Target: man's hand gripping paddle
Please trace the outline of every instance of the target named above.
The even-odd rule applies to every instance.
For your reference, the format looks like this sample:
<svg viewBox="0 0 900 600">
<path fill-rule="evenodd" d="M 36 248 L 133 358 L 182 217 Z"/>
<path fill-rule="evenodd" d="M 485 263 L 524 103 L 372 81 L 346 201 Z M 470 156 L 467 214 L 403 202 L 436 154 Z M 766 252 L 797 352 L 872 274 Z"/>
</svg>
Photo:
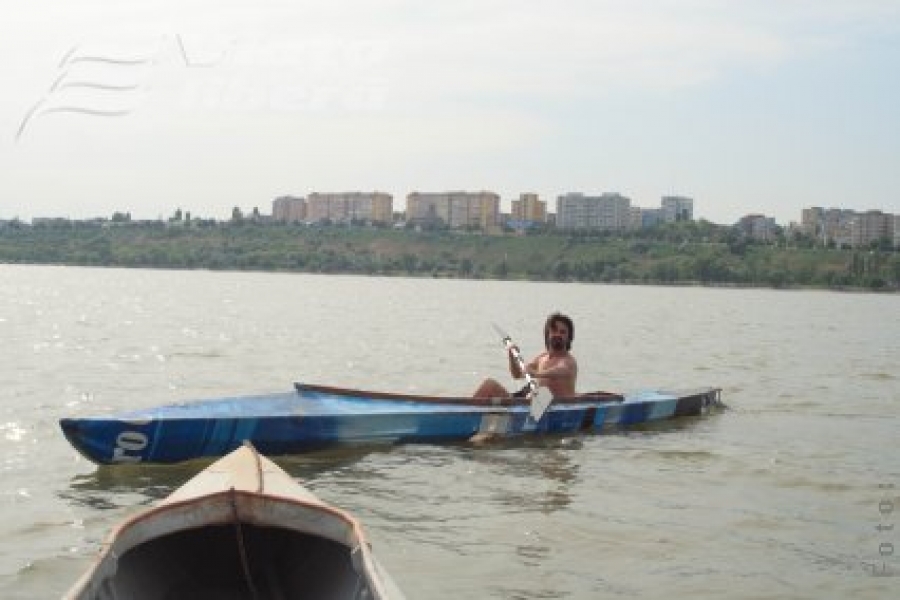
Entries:
<svg viewBox="0 0 900 600">
<path fill-rule="evenodd" d="M 536 422 L 541 419 L 552 401 L 552 397 L 545 393 L 541 394 L 537 381 L 527 373 L 525 362 L 518 348 L 513 342 L 510 336 L 505 332 L 496 324 L 492 322 L 492 326 L 501 338 L 504 345 L 507 350 L 518 364 L 526 380 L 526 384 L 529 389 L 528 396 L 530 403 L 530 416 Z"/>
</svg>

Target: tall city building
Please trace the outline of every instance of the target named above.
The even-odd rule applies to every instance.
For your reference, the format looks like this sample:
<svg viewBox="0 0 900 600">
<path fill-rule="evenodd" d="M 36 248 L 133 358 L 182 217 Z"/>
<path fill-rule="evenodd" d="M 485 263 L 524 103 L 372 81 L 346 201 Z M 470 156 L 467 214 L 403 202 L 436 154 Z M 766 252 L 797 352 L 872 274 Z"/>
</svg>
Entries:
<svg viewBox="0 0 900 600">
<path fill-rule="evenodd" d="M 547 219 L 547 211 L 546 202 L 540 200 L 538 194 L 530 193 L 522 193 L 518 200 L 512 200 L 511 205 L 511 216 L 512 220 L 520 222 L 545 223 Z"/>
<path fill-rule="evenodd" d="M 819 207 L 809 207 L 802 209 L 801 213 L 800 230 L 806 235 L 821 240 L 824 244 L 826 241 L 824 233 L 825 212 L 823 208 Z"/>
<path fill-rule="evenodd" d="M 801 230 L 806 234 L 812 236 L 823 245 L 833 243 L 839 247 L 857 247 L 867 244 L 880 237 L 891 237 L 890 225 L 891 221 L 890 216 L 877 211 L 869 211 L 865 213 L 858 213 L 849 209 L 810 207 L 801 210 Z"/>
<path fill-rule="evenodd" d="M 824 211 L 824 236 L 827 241 L 832 241 L 839 247 L 848 247 L 852 245 L 851 221 L 855 215 L 855 211 L 847 209 L 830 208 Z"/>
<path fill-rule="evenodd" d="M 274 200 L 272 206 L 272 215 L 274 220 L 290 223 L 295 222 L 301 222 L 306 220 L 306 201 L 304 198 L 289 196 L 282 196 Z"/>
<path fill-rule="evenodd" d="M 662 208 L 650 208 L 632 207 L 631 227 L 635 229 L 648 228 L 657 226 L 664 222 L 664 212 Z"/>
<path fill-rule="evenodd" d="M 850 229 L 851 247 L 856 248 L 863 248 L 887 238 L 893 242 L 894 230 L 894 222 L 893 215 L 886 214 L 879 210 L 870 210 L 862 213 L 857 213 L 850 221 Z"/>
<path fill-rule="evenodd" d="M 452 228 L 473 227 L 485 229 L 497 225 L 500 201 L 499 195 L 489 191 L 471 192 L 455 191 L 451 192 L 413 192 L 407 195 L 407 221 L 417 224 L 438 224 Z"/>
<path fill-rule="evenodd" d="M 758 214 L 751 214 L 743 217 L 738 221 L 737 226 L 747 235 L 759 241 L 769 241 L 774 238 L 777 228 L 774 218 Z"/>
<path fill-rule="evenodd" d="M 628 228 L 631 221 L 630 199 L 618 193 L 605 193 L 600 196 L 587 196 L 581 193 L 570 193 L 557 197 L 556 216 L 556 227 L 563 229 L 585 229 L 620 230 Z"/>
<path fill-rule="evenodd" d="M 679 196 L 663 196 L 661 200 L 661 206 L 663 213 L 663 218 L 666 223 L 670 223 L 684 221 L 693 221 L 693 199 Z"/>
<path fill-rule="evenodd" d="M 393 222 L 393 204 L 391 195 L 379 192 L 344 192 L 342 193 L 311 193 L 307 199 L 307 220 L 314 222 L 328 220 L 335 222 L 346 222 L 357 221 L 387 223 Z"/>
</svg>

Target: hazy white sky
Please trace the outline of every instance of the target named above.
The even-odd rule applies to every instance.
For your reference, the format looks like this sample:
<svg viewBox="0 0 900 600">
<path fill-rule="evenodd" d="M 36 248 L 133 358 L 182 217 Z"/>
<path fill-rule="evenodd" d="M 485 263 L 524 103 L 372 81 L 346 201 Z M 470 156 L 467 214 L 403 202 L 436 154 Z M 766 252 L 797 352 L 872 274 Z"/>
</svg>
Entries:
<svg viewBox="0 0 900 600">
<path fill-rule="evenodd" d="M 199 217 L 227 218 L 233 206 L 269 213 L 275 196 L 340 191 L 387 191 L 401 210 L 410 191 L 490 190 L 501 194 L 504 208 L 522 192 L 536 192 L 555 210 L 555 197 L 566 192 L 621 192 L 637 206 L 656 207 L 664 194 L 693 196 L 696 216 L 728 224 L 748 213 L 763 213 L 783 224 L 798 220 L 803 206 L 833 206 L 900 213 L 900 3 L 896 0 L 570 0 L 555 3 L 520 0 L 457 0 L 443 3 L 405 0 L 334 0 L 328 3 L 293 0 L 30 0 L 7 7 L 0 25 L 0 219 L 52 216 L 87 218 L 128 210 L 136 219 L 169 216 L 179 207 Z"/>
</svg>

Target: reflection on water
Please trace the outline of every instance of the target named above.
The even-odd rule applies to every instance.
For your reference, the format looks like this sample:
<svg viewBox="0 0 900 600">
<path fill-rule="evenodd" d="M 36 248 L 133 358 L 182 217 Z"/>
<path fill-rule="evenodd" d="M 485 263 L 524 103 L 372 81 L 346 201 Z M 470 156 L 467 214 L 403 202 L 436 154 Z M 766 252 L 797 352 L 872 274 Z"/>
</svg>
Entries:
<svg viewBox="0 0 900 600">
<path fill-rule="evenodd" d="M 102 510 L 117 509 L 130 506 L 146 506 L 165 497 L 206 465 L 210 461 L 194 461 L 177 465 L 137 465 L 131 464 L 98 466 L 93 471 L 77 475 L 71 479 L 67 488 L 58 491 L 58 497 L 75 504 Z"/>
<path fill-rule="evenodd" d="M 142 464 L 98 465 L 91 471 L 74 476 L 66 488 L 58 492 L 58 497 L 77 504 L 99 509 L 113 509 L 133 504 L 133 497 L 138 496 L 140 505 L 151 504 L 164 498 L 215 461 L 215 458 L 203 458 L 175 464 Z M 383 445 L 359 445 L 337 447 L 294 456 L 276 456 L 270 457 L 290 475 L 301 483 L 314 480 L 323 472 L 345 469 L 364 458 L 369 453 L 390 452 L 390 447 Z M 357 476 L 362 478 L 365 472 L 357 469 Z M 377 473 L 369 473 L 370 477 L 377 477 Z"/>
<path fill-rule="evenodd" d="M 577 451 L 580 444 L 577 439 L 559 436 L 514 438 L 497 444 L 492 448 L 479 447 L 466 453 L 464 458 L 475 463 L 492 474 L 487 483 L 492 484 L 491 492 L 493 501 L 512 509 L 525 507 L 547 514 L 567 507 L 571 501 L 570 490 L 572 485 L 578 481 L 578 465 L 570 459 L 570 452 Z"/>
</svg>

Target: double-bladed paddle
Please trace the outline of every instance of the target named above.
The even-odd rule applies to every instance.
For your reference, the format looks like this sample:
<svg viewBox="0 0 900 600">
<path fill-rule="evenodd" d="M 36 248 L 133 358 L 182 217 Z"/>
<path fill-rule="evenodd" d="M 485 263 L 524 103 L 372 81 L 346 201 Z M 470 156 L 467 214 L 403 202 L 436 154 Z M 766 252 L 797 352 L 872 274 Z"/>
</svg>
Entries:
<svg viewBox="0 0 900 600">
<path fill-rule="evenodd" d="M 538 382 L 527 372 L 525 363 L 520 351 L 509 335 L 495 323 L 492 323 L 493 328 L 500 336 L 504 345 L 507 350 L 518 364 L 526 380 L 526 385 L 529 389 L 527 398 L 528 397 L 530 401 L 530 416 L 535 421 L 539 421 L 543 416 L 553 399 L 546 394 L 541 394 Z"/>
</svg>

